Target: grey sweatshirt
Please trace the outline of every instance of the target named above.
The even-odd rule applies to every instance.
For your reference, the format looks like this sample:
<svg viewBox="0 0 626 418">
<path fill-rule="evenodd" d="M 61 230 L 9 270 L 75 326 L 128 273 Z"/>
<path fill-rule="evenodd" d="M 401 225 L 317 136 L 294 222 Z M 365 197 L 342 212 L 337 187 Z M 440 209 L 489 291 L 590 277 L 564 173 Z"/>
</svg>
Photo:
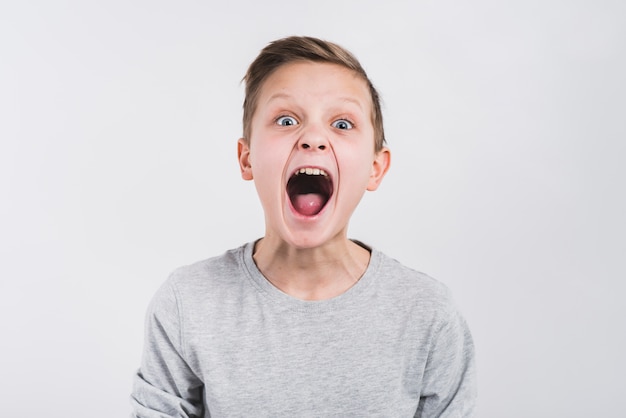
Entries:
<svg viewBox="0 0 626 418">
<path fill-rule="evenodd" d="M 440 283 L 423 274 L 410 269 L 374 249 L 366 272 L 354 286 L 340 296 L 325 301 L 301 301 L 280 291 L 263 277 L 252 259 L 253 242 L 222 255 L 176 270 L 153 298 L 146 317 L 145 342 L 142 364 L 135 377 L 132 397 L 133 417 L 416 417 L 469 417 L 473 415 L 476 393 L 474 348 L 468 327 L 452 302 L 449 291 Z"/>
</svg>

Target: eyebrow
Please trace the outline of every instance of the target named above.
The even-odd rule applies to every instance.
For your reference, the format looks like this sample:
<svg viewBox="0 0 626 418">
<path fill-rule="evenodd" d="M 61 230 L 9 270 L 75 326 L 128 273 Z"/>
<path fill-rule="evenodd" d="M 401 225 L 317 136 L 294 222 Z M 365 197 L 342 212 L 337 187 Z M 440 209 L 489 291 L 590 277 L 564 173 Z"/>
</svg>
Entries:
<svg viewBox="0 0 626 418">
<path fill-rule="evenodd" d="M 288 94 L 284 93 L 275 93 L 266 100 L 266 103 L 268 103 L 276 99 L 290 99 L 292 96 Z"/>
<path fill-rule="evenodd" d="M 296 97 L 286 93 L 275 93 L 267 99 L 266 104 L 269 103 L 274 100 L 279 99 L 294 99 L 292 98 Z M 342 102 L 346 102 L 354 104 L 362 110 L 363 110 L 363 106 L 362 106 L 361 102 L 351 97 L 345 96 L 343 97 L 339 97 L 338 100 Z"/>
</svg>

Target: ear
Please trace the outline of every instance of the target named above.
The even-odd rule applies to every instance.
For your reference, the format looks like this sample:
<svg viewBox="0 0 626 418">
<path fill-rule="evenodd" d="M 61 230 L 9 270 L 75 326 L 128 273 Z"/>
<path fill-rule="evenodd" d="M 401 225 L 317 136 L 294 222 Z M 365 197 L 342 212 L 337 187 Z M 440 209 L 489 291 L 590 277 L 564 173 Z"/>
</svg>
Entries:
<svg viewBox="0 0 626 418">
<path fill-rule="evenodd" d="M 382 181 L 390 166 L 391 158 L 391 154 L 389 149 L 385 147 L 380 151 L 376 155 L 372 165 L 372 170 L 368 184 L 367 189 L 369 191 L 375 191 L 378 187 Z"/>
<path fill-rule="evenodd" d="M 252 169 L 250 159 L 250 148 L 248 142 L 243 138 L 238 139 L 238 157 L 242 178 L 245 180 L 252 180 L 253 178 Z"/>
</svg>

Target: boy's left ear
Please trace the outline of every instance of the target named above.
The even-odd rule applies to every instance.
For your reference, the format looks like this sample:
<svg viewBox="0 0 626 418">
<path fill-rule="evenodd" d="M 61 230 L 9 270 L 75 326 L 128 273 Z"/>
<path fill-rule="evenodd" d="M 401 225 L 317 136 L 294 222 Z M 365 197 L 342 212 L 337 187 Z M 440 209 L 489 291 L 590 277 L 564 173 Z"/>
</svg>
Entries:
<svg viewBox="0 0 626 418">
<path fill-rule="evenodd" d="M 389 149 L 385 147 L 380 151 L 376 155 L 372 165 L 372 170 L 368 184 L 367 189 L 369 191 L 373 191 L 377 189 L 382 181 L 390 166 L 391 158 L 391 154 Z"/>
</svg>

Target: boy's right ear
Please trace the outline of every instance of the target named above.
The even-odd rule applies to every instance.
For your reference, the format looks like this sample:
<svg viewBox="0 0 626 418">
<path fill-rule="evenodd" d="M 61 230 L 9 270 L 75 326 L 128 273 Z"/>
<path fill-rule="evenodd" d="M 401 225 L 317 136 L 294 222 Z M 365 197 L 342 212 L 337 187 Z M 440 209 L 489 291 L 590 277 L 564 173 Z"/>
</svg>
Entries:
<svg viewBox="0 0 626 418">
<path fill-rule="evenodd" d="M 245 180 L 252 180 L 253 178 L 252 169 L 250 159 L 250 148 L 248 142 L 243 138 L 238 139 L 238 157 L 242 178 Z"/>
</svg>

